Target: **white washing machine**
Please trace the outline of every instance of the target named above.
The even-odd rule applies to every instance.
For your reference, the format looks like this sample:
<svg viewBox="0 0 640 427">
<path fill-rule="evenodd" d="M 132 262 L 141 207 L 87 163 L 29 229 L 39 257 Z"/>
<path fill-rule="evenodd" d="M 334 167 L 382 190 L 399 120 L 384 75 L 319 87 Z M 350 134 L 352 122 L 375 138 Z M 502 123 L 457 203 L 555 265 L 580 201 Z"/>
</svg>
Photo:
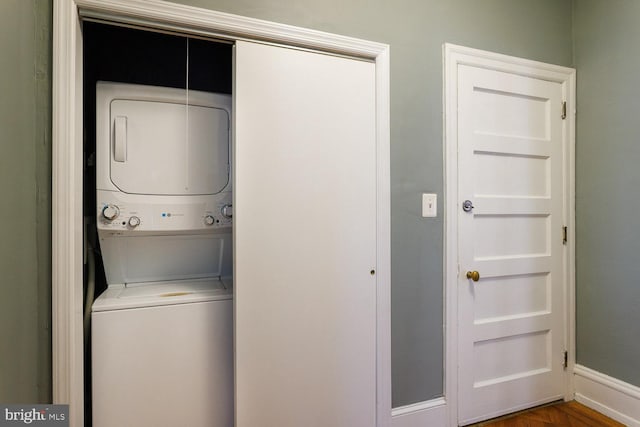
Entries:
<svg viewBox="0 0 640 427">
<path fill-rule="evenodd" d="M 230 96 L 168 88 L 100 82 L 96 89 L 96 168 L 98 233 L 108 287 L 95 301 L 92 308 L 92 391 L 93 427 L 156 427 L 161 426 L 228 427 L 233 425 L 232 208 L 230 177 Z"/>
</svg>

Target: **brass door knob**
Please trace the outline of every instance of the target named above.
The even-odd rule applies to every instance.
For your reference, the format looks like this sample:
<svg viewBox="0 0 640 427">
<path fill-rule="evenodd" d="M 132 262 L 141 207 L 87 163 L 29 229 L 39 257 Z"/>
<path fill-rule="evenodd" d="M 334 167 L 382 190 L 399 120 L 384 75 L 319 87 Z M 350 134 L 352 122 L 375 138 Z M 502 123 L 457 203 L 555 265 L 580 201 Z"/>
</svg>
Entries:
<svg viewBox="0 0 640 427">
<path fill-rule="evenodd" d="M 474 281 L 475 282 L 479 281 L 480 277 L 480 275 L 478 271 L 467 271 L 466 274 L 467 279 L 470 279 Z"/>
</svg>

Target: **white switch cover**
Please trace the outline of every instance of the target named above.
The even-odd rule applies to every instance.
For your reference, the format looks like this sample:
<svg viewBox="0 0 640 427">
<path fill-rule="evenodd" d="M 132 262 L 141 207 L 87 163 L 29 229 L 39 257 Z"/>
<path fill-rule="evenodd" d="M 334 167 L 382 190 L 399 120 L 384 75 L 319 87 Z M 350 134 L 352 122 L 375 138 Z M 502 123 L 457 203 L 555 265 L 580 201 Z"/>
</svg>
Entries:
<svg viewBox="0 0 640 427">
<path fill-rule="evenodd" d="M 437 194 L 428 194 L 424 193 L 422 196 L 422 217 L 437 217 Z"/>
</svg>

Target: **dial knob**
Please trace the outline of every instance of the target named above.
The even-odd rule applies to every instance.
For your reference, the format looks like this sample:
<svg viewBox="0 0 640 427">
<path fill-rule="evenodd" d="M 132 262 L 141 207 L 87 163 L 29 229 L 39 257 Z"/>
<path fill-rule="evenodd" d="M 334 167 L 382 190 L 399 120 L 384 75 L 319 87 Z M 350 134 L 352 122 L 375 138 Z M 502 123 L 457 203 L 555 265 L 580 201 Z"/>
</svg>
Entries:
<svg viewBox="0 0 640 427">
<path fill-rule="evenodd" d="M 204 223 L 209 226 L 213 225 L 215 221 L 215 218 L 211 215 L 206 215 L 204 219 Z"/>
<path fill-rule="evenodd" d="M 222 207 L 221 212 L 224 217 L 227 218 L 231 219 L 233 216 L 233 207 L 231 204 L 227 204 Z"/>
<path fill-rule="evenodd" d="M 141 221 L 139 217 L 135 216 L 132 216 L 129 218 L 128 225 L 133 228 L 134 228 L 141 224 L 140 223 Z"/>
<path fill-rule="evenodd" d="M 102 215 L 105 219 L 110 221 L 113 220 L 118 217 L 119 213 L 119 208 L 115 205 L 110 204 L 105 206 L 102 210 Z"/>
</svg>

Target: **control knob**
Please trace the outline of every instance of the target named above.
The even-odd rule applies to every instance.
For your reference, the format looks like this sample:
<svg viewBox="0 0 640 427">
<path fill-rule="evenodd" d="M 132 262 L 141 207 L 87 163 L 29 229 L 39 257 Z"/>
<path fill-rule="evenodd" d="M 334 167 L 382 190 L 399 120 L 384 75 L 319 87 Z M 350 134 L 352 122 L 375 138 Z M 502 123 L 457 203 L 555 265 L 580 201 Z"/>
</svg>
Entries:
<svg viewBox="0 0 640 427">
<path fill-rule="evenodd" d="M 109 204 L 105 206 L 104 206 L 102 210 L 102 214 L 103 218 L 109 221 L 111 221 L 118 217 L 119 213 L 120 213 L 119 208 L 115 205 Z"/>
<path fill-rule="evenodd" d="M 230 219 L 233 217 L 233 207 L 231 204 L 227 204 L 222 207 L 221 212 L 224 217 Z"/>
<path fill-rule="evenodd" d="M 140 218 L 136 216 L 132 216 L 129 218 L 128 225 L 133 228 L 134 228 L 141 224 L 140 223 Z"/>
<path fill-rule="evenodd" d="M 210 226 L 214 224 L 215 220 L 215 218 L 211 215 L 206 215 L 204 219 L 204 223 L 208 226 Z"/>
</svg>

